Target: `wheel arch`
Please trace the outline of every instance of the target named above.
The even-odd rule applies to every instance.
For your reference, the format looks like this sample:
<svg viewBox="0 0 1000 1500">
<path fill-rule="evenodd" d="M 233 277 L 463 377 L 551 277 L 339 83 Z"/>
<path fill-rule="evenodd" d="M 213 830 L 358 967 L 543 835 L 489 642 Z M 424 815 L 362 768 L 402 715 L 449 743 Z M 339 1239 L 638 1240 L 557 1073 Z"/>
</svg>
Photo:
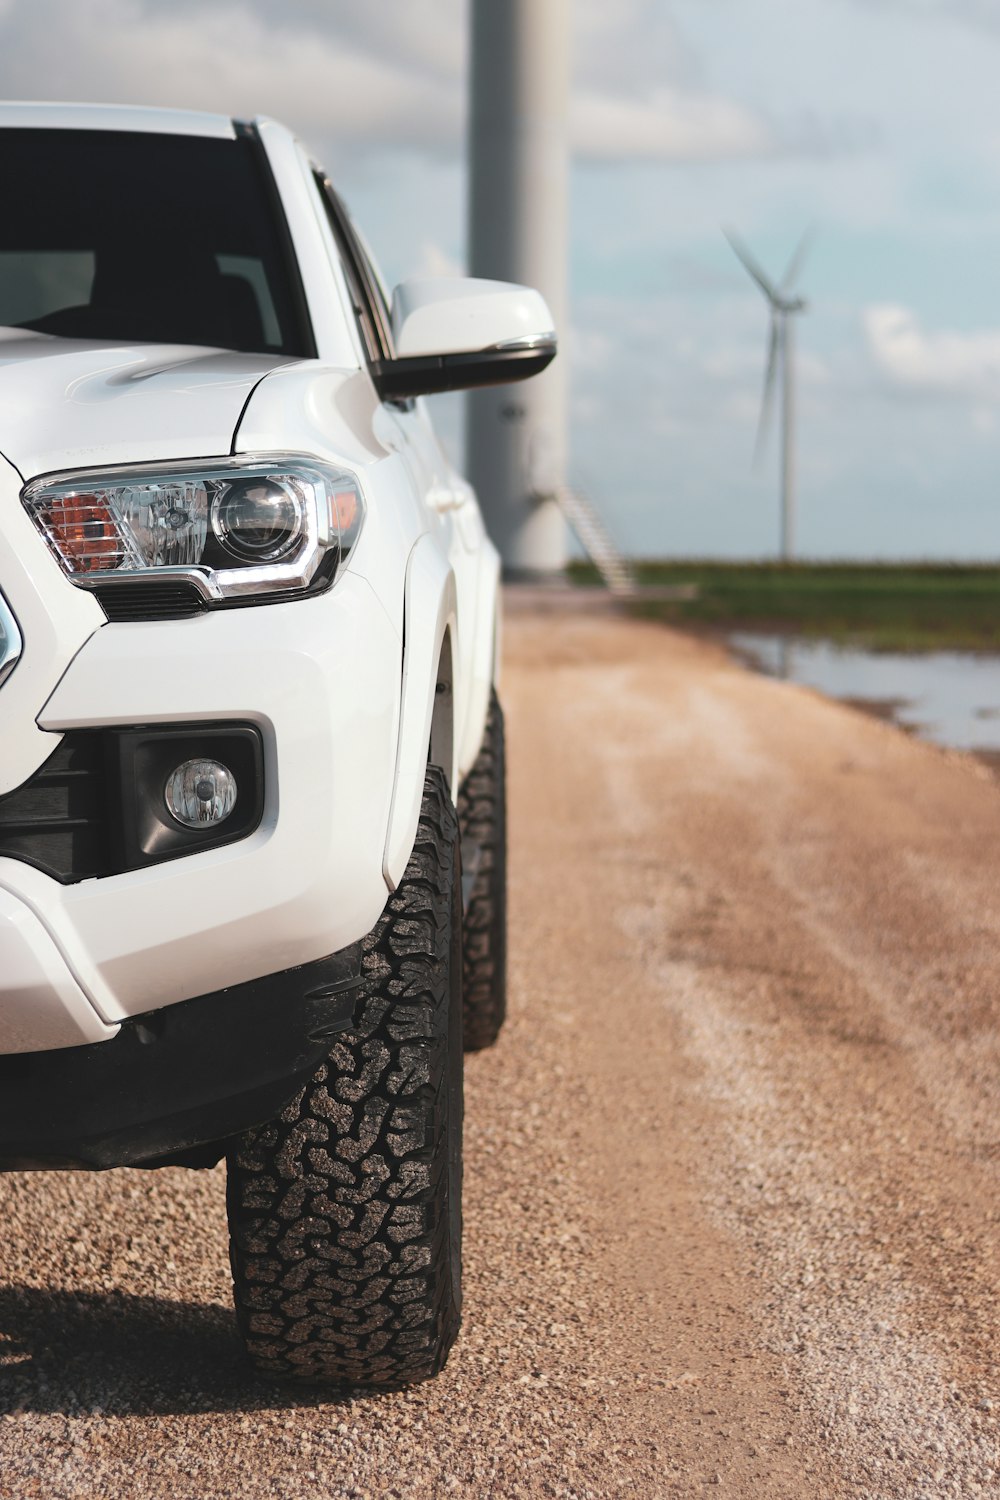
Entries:
<svg viewBox="0 0 1000 1500">
<path fill-rule="evenodd" d="M 394 785 L 383 859 L 383 873 L 390 890 L 395 890 L 406 868 L 416 835 L 427 764 L 432 763 L 442 766 L 452 798 L 456 795 L 458 778 L 458 736 L 455 723 L 454 666 L 458 659 L 456 586 L 453 573 L 430 534 L 423 535 L 414 546 L 407 562 L 404 603 L 404 639 L 399 726 Z"/>
<path fill-rule="evenodd" d="M 501 622 L 499 604 L 500 574 L 500 558 L 492 544 L 485 538 L 481 552 L 474 594 L 475 615 L 472 624 L 472 639 L 466 638 L 466 647 L 471 646 L 470 667 L 465 694 L 465 709 L 463 722 L 457 726 L 458 744 L 457 751 L 459 776 L 462 780 L 473 766 L 482 746 L 490 703 L 490 696 L 498 676 Z"/>
</svg>

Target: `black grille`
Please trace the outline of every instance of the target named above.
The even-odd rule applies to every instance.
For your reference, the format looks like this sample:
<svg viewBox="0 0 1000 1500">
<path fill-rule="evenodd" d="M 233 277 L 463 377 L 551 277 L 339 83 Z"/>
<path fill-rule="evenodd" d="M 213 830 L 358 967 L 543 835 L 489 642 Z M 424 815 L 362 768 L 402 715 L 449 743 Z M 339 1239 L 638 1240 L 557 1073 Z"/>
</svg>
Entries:
<svg viewBox="0 0 1000 1500">
<path fill-rule="evenodd" d="M 25 784 L 0 799 L 0 855 L 26 861 L 65 884 L 110 872 L 111 863 L 107 837 L 105 749 L 103 734 L 93 731 L 68 732 L 39 770 Z"/>
<path fill-rule="evenodd" d="M 195 616 L 205 611 L 208 607 L 204 598 L 193 585 L 177 579 L 134 583 L 112 583 L 95 587 L 94 592 L 109 620 L 117 622 L 177 619 Z"/>
</svg>

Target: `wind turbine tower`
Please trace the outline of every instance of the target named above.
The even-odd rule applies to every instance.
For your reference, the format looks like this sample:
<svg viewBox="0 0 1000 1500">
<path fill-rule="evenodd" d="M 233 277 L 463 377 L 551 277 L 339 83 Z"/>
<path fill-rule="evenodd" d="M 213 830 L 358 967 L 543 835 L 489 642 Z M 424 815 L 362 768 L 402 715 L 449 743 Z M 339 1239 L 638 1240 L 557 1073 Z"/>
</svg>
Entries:
<svg viewBox="0 0 1000 1500">
<path fill-rule="evenodd" d="M 780 283 L 776 286 L 761 268 L 748 249 L 733 231 L 724 230 L 729 243 L 746 270 L 767 299 L 770 309 L 770 330 L 764 388 L 755 449 L 755 462 L 759 459 L 765 442 L 771 418 L 777 381 L 780 375 L 781 390 L 781 557 L 784 562 L 792 559 L 795 549 L 795 417 L 794 318 L 807 309 L 806 301 L 794 293 L 794 287 L 802 268 L 811 238 L 808 231 L 802 237 Z"/>
<path fill-rule="evenodd" d="M 556 496 L 564 488 L 567 453 L 567 354 L 566 345 L 568 182 L 568 116 L 571 40 L 571 0 L 473 0 L 470 128 L 469 255 L 471 275 L 537 286 L 547 299 L 560 341 L 560 355 L 543 374 L 522 385 L 492 387 L 470 392 L 466 399 L 466 472 L 476 491 L 508 576 L 559 576 L 567 561 L 567 527 Z"/>
</svg>

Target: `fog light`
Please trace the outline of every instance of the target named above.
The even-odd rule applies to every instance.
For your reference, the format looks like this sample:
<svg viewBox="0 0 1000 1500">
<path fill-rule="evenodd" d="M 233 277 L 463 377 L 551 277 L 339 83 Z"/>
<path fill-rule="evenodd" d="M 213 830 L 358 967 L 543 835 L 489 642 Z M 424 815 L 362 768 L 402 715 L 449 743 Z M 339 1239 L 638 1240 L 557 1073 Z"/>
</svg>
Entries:
<svg viewBox="0 0 1000 1500">
<path fill-rule="evenodd" d="M 165 801 L 171 816 L 182 825 L 192 828 L 217 825 L 229 816 L 236 804 L 237 788 L 235 778 L 228 768 L 218 761 L 194 759 L 184 762 L 175 769 L 167 780 L 165 791 Z"/>
</svg>

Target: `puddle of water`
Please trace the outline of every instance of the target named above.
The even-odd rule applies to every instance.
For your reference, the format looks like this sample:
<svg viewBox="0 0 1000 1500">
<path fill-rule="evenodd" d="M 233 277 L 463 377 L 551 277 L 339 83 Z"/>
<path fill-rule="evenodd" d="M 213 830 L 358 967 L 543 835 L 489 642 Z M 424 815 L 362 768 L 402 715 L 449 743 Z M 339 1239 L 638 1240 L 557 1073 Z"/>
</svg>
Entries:
<svg viewBox="0 0 1000 1500">
<path fill-rule="evenodd" d="M 853 702 L 896 722 L 938 745 L 979 752 L 1000 751 L 1000 656 L 958 651 L 919 653 L 876 653 L 854 648 L 842 648 L 825 641 L 813 641 L 753 632 L 738 632 L 728 637 L 735 650 L 760 670 L 813 688 L 829 696 Z"/>
</svg>

